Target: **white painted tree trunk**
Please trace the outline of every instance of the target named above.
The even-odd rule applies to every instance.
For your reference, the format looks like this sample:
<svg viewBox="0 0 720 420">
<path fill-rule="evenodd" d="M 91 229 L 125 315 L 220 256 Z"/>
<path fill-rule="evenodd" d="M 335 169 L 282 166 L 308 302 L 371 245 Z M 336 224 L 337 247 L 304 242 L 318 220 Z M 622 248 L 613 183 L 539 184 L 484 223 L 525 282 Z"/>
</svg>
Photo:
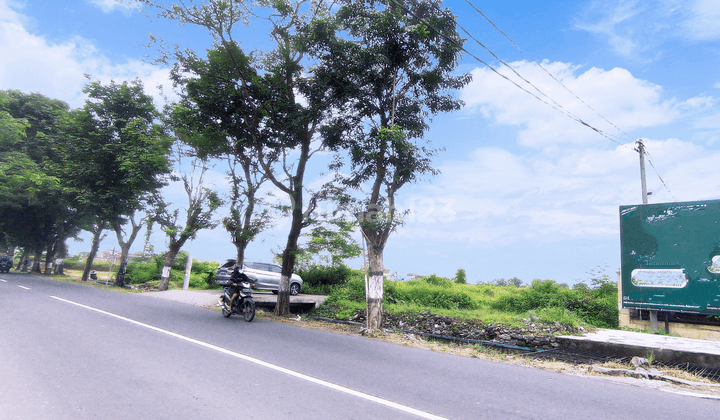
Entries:
<svg viewBox="0 0 720 420">
<path fill-rule="evenodd" d="M 382 325 L 383 305 L 383 257 L 382 250 L 378 250 L 374 246 L 370 245 L 368 250 L 369 252 L 369 275 L 366 300 L 367 304 L 367 322 L 366 327 L 370 330 L 376 330 L 381 329 Z"/>
</svg>

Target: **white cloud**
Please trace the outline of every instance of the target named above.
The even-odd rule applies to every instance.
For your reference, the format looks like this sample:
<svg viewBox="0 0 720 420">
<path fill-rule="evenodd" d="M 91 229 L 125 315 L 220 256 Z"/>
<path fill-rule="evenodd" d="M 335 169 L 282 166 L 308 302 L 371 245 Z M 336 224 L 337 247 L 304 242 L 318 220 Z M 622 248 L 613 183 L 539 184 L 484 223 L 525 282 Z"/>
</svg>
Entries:
<svg viewBox="0 0 720 420">
<path fill-rule="evenodd" d="M 91 4 L 96 6 L 101 9 L 105 13 L 110 13 L 116 10 L 119 10 L 124 12 L 128 12 L 134 9 L 139 8 L 137 2 L 129 0 L 86 0 Z"/>
<path fill-rule="evenodd" d="M 574 28 L 589 32 L 605 38 L 610 48 L 623 57 L 640 61 L 651 61 L 657 57 L 647 53 L 664 42 L 673 39 L 695 42 L 702 41 L 714 41 L 720 39 L 720 3 L 716 0 L 651 0 L 641 2 L 637 0 L 617 0 L 613 1 L 593 0 L 585 10 L 575 19 Z"/>
<path fill-rule="evenodd" d="M 639 160 L 632 143 L 605 150 L 594 148 L 575 149 L 562 156 L 525 156 L 494 148 L 478 148 L 468 160 L 447 162 L 439 167 L 442 173 L 431 185 L 426 185 L 403 203 L 415 210 L 406 227 L 398 231 L 399 238 L 414 241 L 465 243 L 488 247 L 508 245 L 526 241 L 548 243 L 576 238 L 586 238 L 589 242 L 618 235 L 618 206 L 641 202 Z M 676 139 L 644 141 L 650 156 L 647 160 L 647 180 L 652 202 L 691 201 L 718 198 L 720 189 L 720 168 L 716 163 L 720 158 L 720 151 L 710 150 L 696 144 Z M 665 180 L 669 193 L 659 177 Z"/>
<path fill-rule="evenodd" d="M 552 108 L 488 70 L 476 69 L 472 71 L 473 81 L 462 91 L 461 96 L 470 111 L 477 111 L 501 124 L 522 126 L 518 139 L 521 145 L 537 148 L 554 147 L 562 143 L 571 144 L 595 144 L 599 141 L 609 141 L 580 123 L 568 117 L 567 113 L 613 136 L 625 137 L 617 128 L 626 132 L 633 129 L 667 124 L 679 115 L 678 105 L 661 99 L 662 88 L 649 82 L 633 77 L 627 70 L 616 68 L 608 71 L 592 67 L 581 74 L 579 68 L 565 63 L 543 63 L 544 68 L 562 82 L 566 89 L 535 64 L 523 61 L 509 64 L 548 97 L 544 96 L 520 80 L 505 67 L 499 71 L 539 98 L 558 109 Z M 704 101 L 699 99 L 687 105 L 695 103 L 699 106 Z M 584 103 L 577 99 L 576 94 Z"/>
<path fill-rule="evenodd" d="M 716 0 L 696 0 L 690 4 L 690 12 L 688 17 L 683 23 L 687 36 L 694 40 L 705 41 L 712 41 L 720 39 L 720 3 Z"/>
<path fill-rule="evenodd" d="M 146 92 L 155 96 L 157 106 L 163 103 L 156 86 L 161 83 L 169 87 L 168 71 L 137 60 L 132 60 L 122 63 L 113 63 L 99 51 L 92 41 L 75 36 L 56 43 L 30 32 L 27 28 L 31 26 L 30 19 L 16 11 L 20 6 L 0 0 L 0 58 L 0 89 L 16 89 L 26 92 L 37 92 L 49 97 L 66 101 L 73 107 L 82 106 L 85 97 L 81 89 L 87 82 L 83 74 L 90 74 L 93 80 L 99 80 L 106 84 L 112 79 L 119 81 L 139 78 L 144 81 Z"/>
</svg>

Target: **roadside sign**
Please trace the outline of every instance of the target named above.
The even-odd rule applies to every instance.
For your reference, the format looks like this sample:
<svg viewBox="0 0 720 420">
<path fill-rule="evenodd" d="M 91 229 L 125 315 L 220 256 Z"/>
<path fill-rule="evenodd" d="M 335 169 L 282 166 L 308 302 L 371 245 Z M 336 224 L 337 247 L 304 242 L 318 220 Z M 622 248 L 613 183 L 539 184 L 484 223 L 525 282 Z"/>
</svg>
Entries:
<svg viewBox="0 0 720 420">
<path fill-rule="evenodd" d="M 620 206 L 622 307 L 699 313 L 710 315 L 720 315 L 720 200 Z"/>
</svg>

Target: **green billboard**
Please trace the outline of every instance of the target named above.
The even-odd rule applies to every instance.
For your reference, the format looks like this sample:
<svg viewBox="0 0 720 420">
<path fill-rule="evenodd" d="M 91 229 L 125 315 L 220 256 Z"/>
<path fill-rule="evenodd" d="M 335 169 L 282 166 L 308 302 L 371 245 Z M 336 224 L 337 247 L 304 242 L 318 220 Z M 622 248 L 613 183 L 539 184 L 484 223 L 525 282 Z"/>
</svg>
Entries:
<svg viewBox="0 0 720 420">
<path fill-rule="evenodd" d="M 622 307 L 669 311 L 690 312 L 711 315 L 720 315 L 720 200 L 620 206 Z"/>
</svg>

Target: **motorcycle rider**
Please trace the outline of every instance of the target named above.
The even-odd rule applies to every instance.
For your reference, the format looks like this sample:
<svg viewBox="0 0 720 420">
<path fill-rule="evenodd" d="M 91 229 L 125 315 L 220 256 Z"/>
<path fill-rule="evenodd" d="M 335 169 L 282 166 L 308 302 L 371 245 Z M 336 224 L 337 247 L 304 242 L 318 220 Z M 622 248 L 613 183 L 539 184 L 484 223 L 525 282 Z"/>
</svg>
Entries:
<svg viewBox="0 0 720 420">
<path fill-rule="evenodd" d="M 232 285 L 230 286 L 232 294 L 230 301 L 228 304 L 228 311 L 232 312 L 232 306 L 235 300 L 239 295 L 239 290 L 240 288 L 239 283 L 244 280 L 248 280 L 247 275 L 241 272 L 238 266 L 236 265 L 230 278 Z"/>
</svg>

